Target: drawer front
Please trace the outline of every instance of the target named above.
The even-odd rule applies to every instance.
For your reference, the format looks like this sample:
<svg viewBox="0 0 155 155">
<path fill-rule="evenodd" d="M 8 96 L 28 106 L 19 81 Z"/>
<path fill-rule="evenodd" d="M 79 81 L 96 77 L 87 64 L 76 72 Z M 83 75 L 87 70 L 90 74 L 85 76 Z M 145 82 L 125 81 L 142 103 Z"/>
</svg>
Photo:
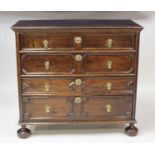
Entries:
<svg viewBox="0 0 155 155">
<path fill-rule="evenodd" d="M 113 49 L 130 49 L 134 48 L 134 37 L 133 35 L 111 34 L 99 34 L 91 35 L 93 34 L 88 34 L 83 37 L 83 47 L 88 48 L 96 48 Z"/>
<path fill-rule="evenodd" d="M 22 74 L 71 74 L 75 72 L 75 68 L 74 63 L 75 61 L 73 56 L 71 55 L 66 54 L 56 55 L 47 55 L 49 54 L 44 55 L 26 54 L 24 55 L 22 55 Z"/>
<path fill-rule="evenodd" d="M 64 97 L 60 97 L 46 98 L 42 97 L 38 98 L 29 98 L 25 97 L 23 98 L 24 108 L 24 117 L 25 121 L 32 121 L 43 120 L 41 121 L 48 120 L 66 120 L 70 119 L 70 114 L 71 116 L 73 112 L 72 108 L 73 108 L 72 104 L 69 99 L 70 98 Z"/>
<path fill-rule="evenodd" d="M 43 78 L 42 79 L 34 78 L 28 78 L 26 79 L 22 79 L 22 93 L 25 94 L 32 94 L 30 95 L 37 94 L 51 94 L 58 93 L 56 94 L 64 93 L 69 94 L 67 93 L 74 94 L 76 90 L 76 86 L 71 84 L 75 81 L 74 80 L 73 78 L 45 78 L 47 79 Z"/>
<path fill-rule="evenodd" d="M 98 74 L 102 73 L 117 74 L 130 74 L 134 73 L 134 56 L 133 54 L 119 55 L 87 55 L 87 54 L 83 56 L 82 67 L 82 73 L 87 73 L 94 74 L 94 73 Z"/>
<path fill-rule="evenodd" d="M 123 120 L 127 120 L 131 119 L 132 111 L 132 96 L 89 96 L 81 97 L 77 96 L 79 97 L 60 97 L 42 98 L 44 97 L 36 98 L 29 98 L 25 97 L 23 98 L 24 108 L 24 117 L 25 121 L 44 121 L 49 120 L 53 121 L 74 120 Z"/>
<path fill-rule="evenodd" d="M 104 77 L 106 78 L 100 77 L 89 77 L 85 78 L 73 77 L 71 78 L 28 78 L 22 79 L 22 91 L 23 95 L 38 95 L 42 94 L 46 95 L 55 94 L 65 94 L 74 95 L 75 93 L 80 94 L 78 93 L 87 94 L 91 94 L 116 93 L 132 93 L 133 91 L 133 78 L 126 78 L 108 77 Z"/>
<path fill-rule="evenodd" d="M 104 77 L 106 78 L 100 77 L 93 77 L 91 78 L 83 78 L 82 87 L 82 92 L 85 93 L 98 94 L 107 93 L 111 94 L 109 93 L 129 93 L 133 92 L 133 88 L 134 82 L 133 78 L 128 78 L 122 77 L 124 78 L 118 77 L 120 78 L 116 77 Z"/>
<path fill-rule="evenodd" d="M 118 120 L 131 119 L 132 111 L 132 96 L 95 96 L 91 97 L 87 97 L 86 99 L 83 99 L 83 104 L 81 107 L 81 118 L 89 120 L 89 119 L 92 120 L 96 119 L 99 120 Z"/>
<path fill-rule="evenodd" d="M 106 55 L 100 54 L 96 55 L 80 54 L 48 54 L 44 55 L 30 54 L 23 54 L 21 60 L 22 58 L 22 74 L 72 74 L 76 73 L 81 74 L 105 74 L 103 73 L 112 74 L 130 74 L 134 73 L 134 56 L 133 54 L 119 55 Z"/>
<path fill-rule="evenodd" d="M 55 32 L 54 34 L 54 32 L 47 35 L 46 33 L 44 34 L 27 34 L 22 35 L 21 44 L 22 48 L 27 49 L 36 50 L 40 49 L 41 50 L 54 50 L 63 48 L 82 49 L 88 48 L 92 49 L 96 48 L 107 49 L 133 49 L 135 45 L 134 44 L 135 41 L 133 40 L 135 39 L 134 34 L 122 34 L 124 33 L 116 34 L 106 34 L 106 32 L 93 32 L 93 29 L 91 33 L 91 31 L 87 33 L 85 32 Z"/>
<path fill-rule="evenodd" d="M 59 48 L 73 48 L 73 37 L 71 33 L 64 32 L 62 33 L 52 33 L 49 35 L 45 34 L 35 35 L 31 34 L 33 35 L 23 35 L 22 38 L 21 42 L 22 48 L 28 48 L 36 50 L 34 49 L 40 49 L 45 50 Z"/>
</svg>

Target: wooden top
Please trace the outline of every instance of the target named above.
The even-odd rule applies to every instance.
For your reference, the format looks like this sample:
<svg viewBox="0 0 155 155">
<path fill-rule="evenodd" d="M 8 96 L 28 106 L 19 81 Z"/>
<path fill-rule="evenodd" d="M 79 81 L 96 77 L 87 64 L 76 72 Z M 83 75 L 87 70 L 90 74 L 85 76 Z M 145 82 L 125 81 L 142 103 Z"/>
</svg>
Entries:
<svg viewBox="0 0 155 155">
<path fill-rule="evenodd" d="M 142 29 L 143 27 L 136 23 L 131 20 L 22 20 L 20 21 L 19 21 L 15 24 L 12 27 L 13 30 L 24 29 L 40 29 L 47 28 L 45 29 L 56 28 L 135 28 Z"/>
</svg>

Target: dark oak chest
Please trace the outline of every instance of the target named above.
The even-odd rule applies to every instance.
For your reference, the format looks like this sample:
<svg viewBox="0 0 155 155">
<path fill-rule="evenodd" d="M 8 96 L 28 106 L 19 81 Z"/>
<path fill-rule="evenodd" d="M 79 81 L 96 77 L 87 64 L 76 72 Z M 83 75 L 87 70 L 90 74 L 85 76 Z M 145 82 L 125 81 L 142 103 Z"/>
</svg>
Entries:
<svg viewBox="0 0 155 155">
<path fill-rule="evenodd" d="M 20 116 L 19 124 L 23 127 L 18 131 L 18 135 L 22 138 L 25 138 L 29 136 L 31 132 L 25 125 L 50 124 L 89 124 L 93 125 L 98 124 L 124 124 L 129 123 L 129 126 L 125 130 L 127 134 L 133 136 L 137 134 L 138 130 L 134 125 L 135 121 L 136 98 L 139 44 L 139 38 L 142 27 L 131 20 L 39 20 L 33 21 L 18 21 L 12 28 L 16 34 L 16 44 L 18 75 L 19 98 Z"/>
</svg>

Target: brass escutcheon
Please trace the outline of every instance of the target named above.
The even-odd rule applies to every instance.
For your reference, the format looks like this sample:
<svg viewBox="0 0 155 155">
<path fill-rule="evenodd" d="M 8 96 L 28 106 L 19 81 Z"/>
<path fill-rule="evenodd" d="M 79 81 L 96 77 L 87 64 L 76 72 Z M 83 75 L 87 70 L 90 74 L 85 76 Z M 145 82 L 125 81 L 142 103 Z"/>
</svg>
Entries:
<svg viewBox="0 0 155 155">
<path fill-rule="evenodd" d="M 45 105 L 45 107 L 44 108 L 46 113 L 50 113 L 51 111 L 51 107 L 49 105 Z"/>
<path fill-rule="evenodd" d="M 46 50 L 48 47 L 48 40 L 43 40 L 43 45 Z"/>
<path fill-rule="evenodd" d="M 80 97 L 75 97 L 74 102 L 75 103 L 79 104 L 80 102 L 81 104 L 82 100 Z"/>
<path fill-rule="evenodd" d="M 50 67 L 50 61 L 45 61 L 44 63 L 44 67 L 46 71 L 49 71 Z"/>
<path fill-rule="evenodd" d="M 106 107 L 107 112 L 111 112 L 111 108 L 113 107 L 109 104 L 107 104 Z"/>
<path fill-rule="evenodd" d="M 107 61 L 107 69 L 110 69 L 108 70 L 112 69 L 112 63 L 113 65 L 112 61 Z"/>
<path fill-rule="evenodd" d="M 106 84 L 107 90 L 111 90 L 112 88 L 112 83 L 111 82 L 107 82 Z"/>
<path fill-rule="evenodd" d="M 81 44 L 82 42 L 82 37 L 79 36 L 74 38 L 74 42 L 77 44 Z"/>
<path fill-rule="evenodd" d="M 75 81 L 75 85 L 78 86 L 82 84 L 82 80 L 80 79 L 76 79 Z"/>
<path fill-rule="evenodd" d="M 48 93 L 50 91 L 50 87 L 49 83 L 45 83 L 44 88 L 45 88 L 45 92 Z"/>
<path fill-rule="evenodd" d="M 82 55 L 75 55 L 75 60 L 78 61 L 82 61 Z"/>
<path fill-rule="evenodd" d="M 106 43 L 106 45 L 108 48 L 112 48 L 112 43 L 113 43 L 112 39 L 108 39 Z"/>
</svg>

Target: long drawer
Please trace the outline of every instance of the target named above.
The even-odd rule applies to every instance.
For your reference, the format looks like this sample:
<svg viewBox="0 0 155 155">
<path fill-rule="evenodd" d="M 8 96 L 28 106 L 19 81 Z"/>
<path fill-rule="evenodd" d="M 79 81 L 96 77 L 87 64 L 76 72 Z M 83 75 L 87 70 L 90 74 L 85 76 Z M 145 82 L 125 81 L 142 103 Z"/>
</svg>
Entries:
<svg viewBox="0 0 155 155">
<path fill-rule="evenodd" d="M 86 96 L 82 97 L 78 96 L 74 97 L 54 97 L 50 98 L 44 97 L 30 97 L 32 98 L 24 97 L 23 99 L 24 113 L 24 120 L 27 121 L 54 121 L 75 120 L 127 120 L 131 119 L 132 111 L 132 96 L 128 95 L 129 96 Z"/>
<path fill-rule="evenodd" d="M 132 93 L 133 91 L 134 82 L 133 77 L 79 77 L 71 77 L 63 78 L 58 77 L 56 78 L 23 78 L 22 81 L 22 93 L 25 95 L 29 95 L 27 94 L 33 95 L 37 95 L 42 94 L 46 95 L 53 94 L 68 94 L 73 95 L 81 93 L 85 94 L 89 94 L 89 93 L 93 94 L 114 93 Z"/>
<path fill-rule="evenodd" d="M 108 49 L 134 49 L 135 35 L 134 33 L 128 33 L 130 34 L 124 33 L 126 34 L 122 33 L 117 34 L 115 33 L 107 34 L 107 32 L 93 32 L 93 30 L 92 30 L 88 32 L 79 33 L 81 32 L 70 32 L 66 31 L 60 32 L 53 32 L 42 34 L 44 33 L 38 34 L 23 34 L 21 38 L 21 47 L 28 50 L 30 49 L 33 50 L 39 50 L 37 49 L 44 50 L 52 50 L 68 48 L 75 49 L 95 48 Z"/>
<path fill-rule="evenodd" d="M 82 74 L 116 74 L 132 74 L 134 73 L 135 63 L 135 59 L 134 54 L 129 53 L 125 53 L 120 55 L 116 54 L 110 55 L 98 53 L 94 54 L 59 54 L 55 53 L 57 54 L 25 54 L 21 55 L 21 65 L 22 67 L 21 74 L 26 75 L 41 75 L 55 75 L 53 74 L 61 75 Z"/>
</svg>

